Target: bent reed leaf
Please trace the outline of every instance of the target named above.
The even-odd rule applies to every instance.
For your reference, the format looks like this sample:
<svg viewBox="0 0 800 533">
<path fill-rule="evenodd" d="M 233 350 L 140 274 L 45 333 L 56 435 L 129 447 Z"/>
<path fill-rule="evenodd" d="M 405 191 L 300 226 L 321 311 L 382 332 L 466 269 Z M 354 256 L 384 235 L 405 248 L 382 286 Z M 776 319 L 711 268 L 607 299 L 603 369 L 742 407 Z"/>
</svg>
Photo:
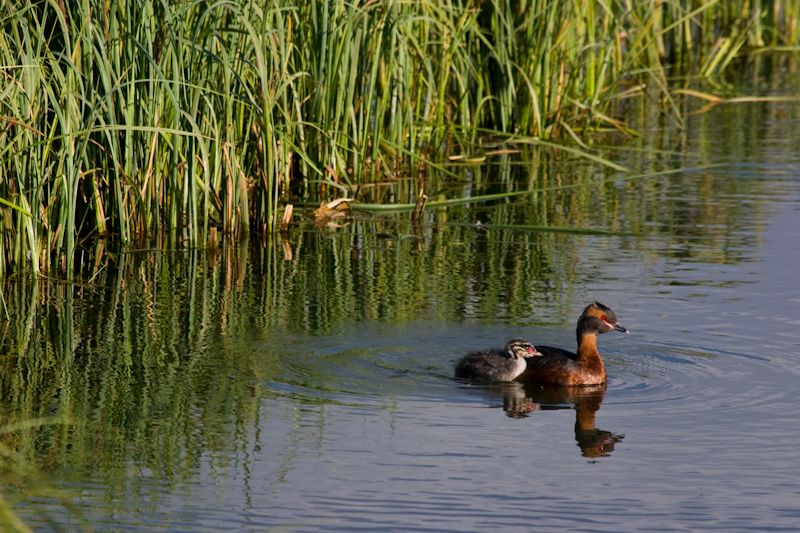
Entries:
<svg viewBox="0 0 800 533">
<path fill-rule="evenodd" d="M 668 86 L 667 67 L 716 77 L 746 52 L 795 51 L 800 29 L 800 8 L 794 0 L 763 5 L 732 0 L 648 3 L 611 0 L 573 5 L 542 1 L 343 2 L 243 0 L 172 2 L 154 0 L 61 2 L 10 0 L 0 3 L 0 121 L 0 211 L 9 242 L 3 244 L 0 274 L 13 270 L 72 269 L 78 243 L 100 235 L 117 237 L 123 244 L 157 236 L 176 246 L 206 247 L 212 231 L 236 240 L 248 233 L 278 231 L 283 205 L 326 201 L 331 187 L 351 191 L 424 168 L 461 182 L 466 178 L 447 163 L 460 157 L 462 165 L 478 165 L 493 152 L 541 147 L 627 173 L 628 169 L 591 149 L 591 137 L 603 128 L 634 135 L 619 118 L 619 102 L 653 92 L 677 127 L 683 127 L 682 112 Z M 496 136 L 496 146 L 478 148 L 484 136 Z"/>
</svg>

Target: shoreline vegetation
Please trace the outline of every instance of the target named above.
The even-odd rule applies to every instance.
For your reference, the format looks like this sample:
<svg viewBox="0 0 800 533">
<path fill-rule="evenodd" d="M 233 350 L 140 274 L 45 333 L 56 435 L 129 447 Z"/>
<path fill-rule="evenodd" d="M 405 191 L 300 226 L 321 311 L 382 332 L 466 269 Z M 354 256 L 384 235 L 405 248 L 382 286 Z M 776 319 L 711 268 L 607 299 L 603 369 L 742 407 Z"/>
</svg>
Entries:
<svg viewBox="0 0 800 533">
<path fill-rule="evenodd" d="M 457 2 L 178 1 L 6 0 L 0 6 L 0 204 L 0 274 L 28 268 L 36 272 L 55 269 L 71 274 L 80 241 L 110 235 L 124 245 L 161 234 L 195 247 L 206 247 L 218 234 L 236 239 L 245 234 L 276 232 L 293 205 L 320 205 L 393 180 L 413 180 L 397 203 L 424 209 L 425 172 L 463 181 L 456 168 L 483 163 L 497 154 L 556 149 L 626 173 L 589 146 L 599 132 L 635 135 L 619 117 L 620 102 L 646 98 L 658 102 L 680 127 L 682 98 L 715 99 L 684 82 L 677 88 L 670 75 L 723 80 L 736 63 L 763 52 L 800 55 L 800 0 L 770 2 L 669 0 L 662 2 L 591 1 L 576 3 L 489 0 Z"/>
</svg>

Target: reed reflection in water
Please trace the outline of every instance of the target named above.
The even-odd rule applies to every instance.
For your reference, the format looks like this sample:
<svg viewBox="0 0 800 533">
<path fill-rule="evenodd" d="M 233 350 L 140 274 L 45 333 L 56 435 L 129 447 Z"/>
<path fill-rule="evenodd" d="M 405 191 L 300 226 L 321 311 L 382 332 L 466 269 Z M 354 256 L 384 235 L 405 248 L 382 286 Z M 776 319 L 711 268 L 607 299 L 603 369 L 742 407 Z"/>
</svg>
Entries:
<svg viewBox="0 0 800 533">
<path fill-rule="evenodd" d="M 487 171 L 485 186 L 518 188 L 568 182 L 576 187 L 481 206 L 429 212 L 417 227 L 402 216 L 357 216 L 341 228 L 294 227 L 287 238 L 208 251 L 171 251 L 179 242 L 153 242 L 154 252 L 129 253 L 101 241 L 84 250 L 79 283 L 21 276 L 2 281 L 8 318 L 1 323 L 0 411 L 6 425 L 49 416 L 60 422 L 4 432 L 1 444 L 34 469 L 19 471 L 2 493 L 36 529 L 219 530 L 289 527 L 300 531 L 371 529 L 459 531 L 495 528 L 528 532 L 532 525 L 561 530 L 682 529 L 793 528 L 800 518 L 792 427 L 800 415 L 796 401 L 798 289 L 796 279 L 800 163 L 796 152 L 798 109 L 780 107 L 751 113 L 759 128 L 726 128 L 728 115 L 712 116 L 682 167 L 700 158 L 726 162 L 711 146 L 746 147 L 728 166 L 626 181 L 591 170 L 557 174 L 548 167 L 512 179 Z M 634 335 L 603 339 L 601 350 L 609 375 L 608 390 L 551 391 L 515 384 L 467 387 L 452 378 L 452 362 L 471 350 L 523 336 L 534 343 L 573 348 L 575 318 L 592 299 L 609 304 Z M 660 171 L 677 155 L 647 154 L 647 164 Z"/>
</svg>

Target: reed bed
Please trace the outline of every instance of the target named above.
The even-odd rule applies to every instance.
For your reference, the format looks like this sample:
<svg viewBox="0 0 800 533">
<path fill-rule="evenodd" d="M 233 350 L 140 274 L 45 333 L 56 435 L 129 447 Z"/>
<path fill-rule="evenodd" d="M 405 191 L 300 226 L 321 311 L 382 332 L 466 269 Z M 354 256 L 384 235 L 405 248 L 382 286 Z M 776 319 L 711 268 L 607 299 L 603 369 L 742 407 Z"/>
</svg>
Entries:
<svg viewBox="0 0 800 533">
<path fill-rule="evenodd" d="M 216 232 L 231 236 L 276 230 L 284 204 L 354 195 L 363 186 L 409 173 L 423 165 L 460 179 L 444 166 L 454 154 L 483 154 L 483 140 L 567 144 L 581 156 L 600 157 L 586 148 L 587 137 L 599 128 L 627 129 L 616 117 L 617 101 L 655 86 L 675 112 L 665 72 L 668 65 L 690 68 L 704 76 L 718 75 L 747 50 L 781 49 L 798 52 L 800 0 L 774 2 L 674 0 L 656 3 L 612 0 L 569 3 L 532 0 L 341 2 L 249 0 L 192 1 L 6 0 L 0 6 L 0 224 L 0 274 L 20 268 L 72 270 L 81 240 L 109 234 L 125 244 L 160 233 L 168 242 L 203 247 Z"/>
<path fill-rule="evenodd" d="M 481 323 L 489 319 L 525 327 L 568 317 L 584 297 L 586 281 L 596 278 L 595 258 L 609 257 L 623 249 L 646 266 L 671 257 L 720 265 L 741 263 L 743 250 L 756 248 L 774 190 L 761 179 L 731 179 L 727 172 L 697 169 L 721 152 L 758 145 L 777 136 L 789 145 L 800 144 L 800 132 L 790 126 L 800 120 L 799 107 L 743 105 L 724 114 L 688 115 L 690 135 L 670 127 L 649 131 L 635 142 L 660 149 L 625 155 L 653 179 L 629 174 L 621 184 L 618 171 L 591 164 L 581 171 L 563 172 L 565 166 L 549 157 L 523 165 L 498 164 L 474 169 L 486 173 L 482 178 L 509 191 L 524 191 L 526 201 L 505 202 L 502 198 L 472 206 L 455 206 L 442 213 L 426 212 L 421 225 L 397 217 L 354 220 L 345 227 L 270 237 L 249 247 L 227 242 L 208 252 L 119 254 L 99 238 L 82 249 L 79 282 L 65 282 L 50 275 L 8 277 L 1 281 L 0 336 L 6 361 L 0 370 L 0 395 L 7 400 L 0 432 L 0 464 L 7 480 L 0 501 L 0 531 L 56 530 L 68 522 L 75 529 L 91 530 L 92 517 L 126 517 L 130 493 L 150 502 L 205 464 L 211 454 L 253 449 L 252 437 L 267 433 L 274 414 L 263 402 L 275 394 L 298 405 L 298 416 L 313 417 L 298 424 L 285 445 L 287 466 L 299 459 L 291 443 L 324 419 L 324 410 L 304 409 L 319 398 L 260 389 L 271 383 L 292 383 L 305 371 L 297 356 L 325 357 L 300 340 L 304 336 L 337 335 L 365 324 L 417 324 L 421 321 Z M 69 483 L 61 492 L 51 488 L 70 476 L 102 471 L 103 484 Z M 752 199 L 745 209 L 719 209 L 718 196 Z M 607 235 L 650 234 L 645 240 L 597 237 Z M 315 383 L 332 383 L 321 365 Z M 462 184 L 459 190 L 444 196 L 464 196 L 469 184 Z M 675 146 L 690 143 L 692 151 L 673 152 Z M 669 173 L 676 165 L 694 172 Z M 730 123 L 754 125 L 743 128 L 724 127 Z M 349 352 L 334 354 L 339 364 Z M 342 401 L 326 395 L 324 403 Z M 476 215 L 483 229 L 475 231 Z"/>
</svg>

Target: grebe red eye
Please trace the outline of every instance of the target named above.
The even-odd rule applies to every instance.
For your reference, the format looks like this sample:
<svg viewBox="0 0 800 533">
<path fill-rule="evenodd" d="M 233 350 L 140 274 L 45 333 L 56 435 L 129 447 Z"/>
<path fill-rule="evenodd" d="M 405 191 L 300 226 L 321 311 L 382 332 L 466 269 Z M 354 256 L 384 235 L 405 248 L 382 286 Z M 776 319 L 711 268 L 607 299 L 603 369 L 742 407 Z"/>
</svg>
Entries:
<svg viewBox="0 0 800 533">
<path fill-rule="evenodd" d="M 606 317 L 604 314 L 602 317 L 601 315 L 601 320 L 605 322 L 606 322 Z"/>
</svg>

